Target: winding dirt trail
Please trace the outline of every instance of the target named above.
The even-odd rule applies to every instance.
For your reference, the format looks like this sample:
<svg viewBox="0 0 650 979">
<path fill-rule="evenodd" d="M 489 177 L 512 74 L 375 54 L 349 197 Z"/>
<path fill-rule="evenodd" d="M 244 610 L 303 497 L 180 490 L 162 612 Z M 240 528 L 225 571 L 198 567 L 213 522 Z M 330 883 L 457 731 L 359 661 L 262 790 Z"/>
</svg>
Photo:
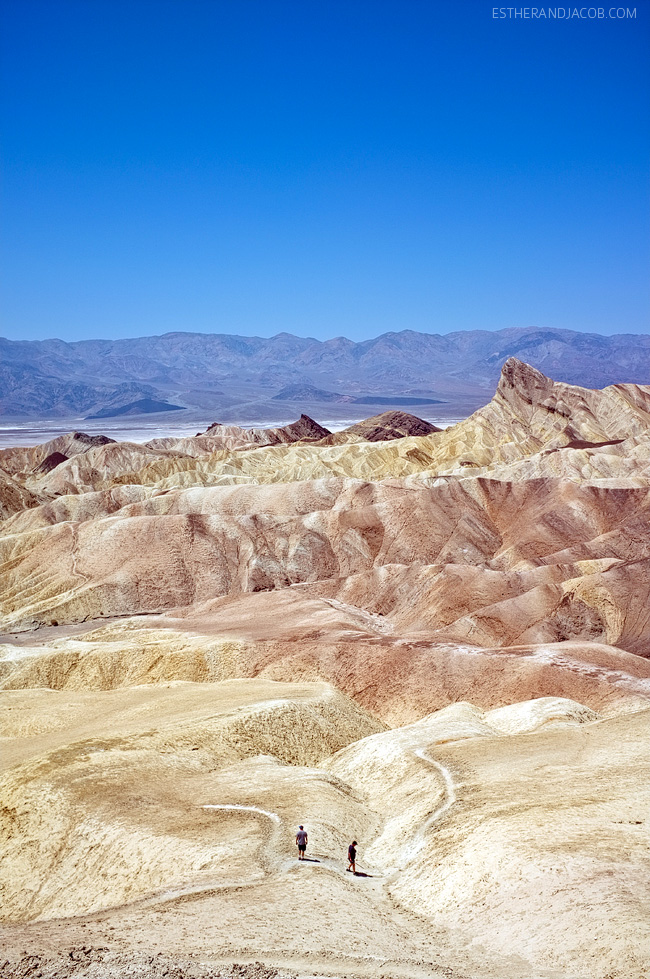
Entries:
<svg viewBox="0 0 650 979">
<path fill-rule="evenodd" d="M 440 820 L 456 801 L 456 790 L 450 771 L 429 755 L 425 749 L 415 749 L 414 754 L 437 771 L 442 777 L 445 788 L 445 792 L 442 803 L 433 811 L 420 828 L 416 837 L 417 841 L 413 851 L 414 857 L 425 844 L 426 833 L 433 823 Z"/>
<path fill-rule="evenodd" d="M 467 947 L 446 930 L 397 904 L 390 895 L 390 884 L 400 872 L 368 869 L 368 874 L 355 877 L 345 870 L 344 862 L 316 853 L 311 860 L 300 862 L 287 851 L 287 827 L 279 813 L 251 805 L 207 803 L 199 807 L 221 817 L 253 818 L 262 826 L 261 874 L 248 880 L 205 879 L 160 890 L 141 899 L 77 918 L 31 922 L 11 929 L 11 944 L 18 948 L 32 948 L 49 956 L 57 949 L 68 949 L 83 941 L 88 948 L 111 946 L 104 972 L 97 972 L 98 979 L 121 979 L 119 963 L 126 955 L 133 968 L 128 977 L 145 978 L 151 949 L 161 949 L 171 967 L 190 953 L 194 967 L 210 971 L 236 962 L 255 971 L 257 961 L 300 979 L 494 979 L 559 979 L 558 974 L 547 970 L 526 971 L 526 963 L 505 956 L 501 959 Z M 443 778 L 444 796 L 419 828 L 415 848 L 423 845 L 427 830 L 447 812 L 457 799 L 452 775 L 424 749 L 411 749 L 413 754 Z M 292 936 L 292 925 L 307 932 L 307 942 Z M 41 971 L 45 979 L 58 979 L 57 967 L 52 959 L 53 972 Z"/>
<path fill-rule="evenodd" d="M 154 908 L 180 900 L 233 891 L 239 892 L 256 888 L 263 880 L 281 879 L 294 870 L 298 862 L 295 857 L 282 856 L 283 822 L 278 813 L 251 805 L 205 803 L 200 808 L 224 814 L 248 815 L 261 820 L 264 830 L 264 841 L 261 857 L 263 876 L 245 880 L 226 880 L 222 877 L 198 881 L 161 889 L 142 897 L 103 910 L 102 914 L 119 911 Z M 415 922 L 416 916 L 396 904 L 389 891 L 390 884 L 399 874 L 401 870 L 376 867 L 369 867 L 367 872 L 359 871 L 355 877 L 347 872 L 343 862 L 319 854 L 304 861 L 307 867 L 314 866 L 348 880 L 357 880 L 380 913 L 400 913 Z M 424 844 L 427 831 L 432 824 L 443 816 L 457 799 L 452 777 L 448 770 L 422 749 L 415 749 L 413 753 L 442 776 L 445 788 L 445 793 L 442 802 L 429 816 L 418 831 L 409 861 L 413 860 Z M 419 928 L 422 923 L 417 919 Z"/>
<path fill-rule="evenodd" d="M 202 804 L 201 809 L 224 813 L 249 814 L 255 817 L 262 817 L 267 828 L 265 832 L 265 845 L 262 857 L 263 866 L 267 875 L 286 874 L 296 863 L 295 858 L 281 858 L 282 820 L 278 813 L 251 805 L 225 804 Z M 213 892 L 254 887 L 259 884 L 259 879 L 245 882 L 226 882 L 222 878 L 193 884 L 181 885 L 163 890 L 133 902 L 128 905 L 142 907 L 173 901 L 177 898 Z M 413 860 L 425 844 L 428 829 L 446 813 L 456 801 L 456 792 L 451 774 L 446 768 L 429 755 L 425 749 L 414 749 L 413 754 L 430 766 L 442 777 L 445 790 L 442 802 L 428 817 L 418 831 L 409 861 Z M 390 905 L 394 910 L 395 904 L 388 891 L 389 884 L 401 871 L 395 870 L 387 873 L 386 869 L 372 867 L 373 873 L 358 873 L 356 877 L 365 883 L 374 882 L 366 890 L 372 893 L 374 899 Z M 320 855 L 304 862 L 317 864 L 320 868 L 347 877 L 346 868 L 336 860 Z"/>
</svg>

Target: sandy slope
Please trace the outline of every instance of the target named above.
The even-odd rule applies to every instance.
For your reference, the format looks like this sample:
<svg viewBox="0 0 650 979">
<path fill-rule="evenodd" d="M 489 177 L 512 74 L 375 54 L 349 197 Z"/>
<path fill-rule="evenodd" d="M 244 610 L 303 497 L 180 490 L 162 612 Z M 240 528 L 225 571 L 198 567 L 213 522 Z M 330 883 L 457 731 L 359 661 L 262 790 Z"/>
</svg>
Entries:
<svg viewBox="0 0 650 979">
<path fill-rule="evenodd" d="M 218 686 L 177 684 L 101 694 L 6 692 L 2 699 L 14 737 L 2 779 L 5 826 L 12 825 L 3 896 L 5 919 L 34 919 L 34 925 L 5 929 L 11 947 L 45 944 L 51 951 L 83 934 L 90 946 L 100 933 L 112 955 L 129 946 L 174 956 L 183 948 L 211 961 L 259 958 L 286 968 L 302 969 L 311 951 L 319 969 L 326 963 L 332 975 L 381 973 L 379 963 L 392 962 L 383 975 L 434 976 L 439 965 L 467 975 L 629 976 L 644 968 L 650 939 L 643 912 L 648 896 L 648 786 L 644 776 L 650 710 L 602 720 L 573 701 L 547 699 L 484 713 L 468 704 L 456 704 L 407 727 L 386 731 L 328 688 L 239 681 Z M 293 839 L 298 821 L 309 829 L 311 863 L 297 864 Z M 345 848 L 350 837 L 359 839 L 361 878 L 345 874 Z M 38 699 L 51 701 L 46 732 L 33 713 Z"/>
<path fill-rule="evenodd" d="M 62 690 L 120 690 L 132 685 L 175 681 L 210 682 L 245 676 L 262 676 L 282 682 L 327 680 L 390 725 L 410 722 L 437 708 L 467 698 L 485 710 L 530 697 L 559 695 L 572 698 L 606 714 L 644 706 L 650 697 L 650 661 L 606 644 L 576 641 L 487 648 L 448 642 L 433 642 L 426 638 L 371 634 L 357 610 L 313 599 L 292 600 L 285 592 L 264 594 L 229 604 L 216 613 L 189 620 L 130 620 L 72 636 L 30 645 L 0 644 L 0 689 L 11 690 L 40 687 Z"/>
<path fill-rule="evenodd" d="M 562 967 L 568 975 L 635 975 L 647 966 L 650 953 L 650 923 L 646 911 L 650 876 L 648 808 L 650 788 L 643 774 L 650 730 L 650 711 L 574 726 L 590 717 L 569 703 L 536 701 L 481 715 L 466 705 L 454 705 L 408 728 L 377 735 L 344 749 L 327 763 L 327 769 L 348 780 L 371 803 L 410 817 L 394 816 L 368 850 L 369 859 L 383 858 L 400 869 L 388 885 L 393 898 L 415 912 L 460 930 L 467 940 L 495 951 L 506 947 L 542 965 Z M 432 799 L 422 795 L 422 764 L 434 767 L 433 775 L 444 780 L 446 810 L 439 817 Z M 511 736 L 495 738 L 492 724 Z M 618 746 L 612 758 L 612 741 Z"/>
</svg>

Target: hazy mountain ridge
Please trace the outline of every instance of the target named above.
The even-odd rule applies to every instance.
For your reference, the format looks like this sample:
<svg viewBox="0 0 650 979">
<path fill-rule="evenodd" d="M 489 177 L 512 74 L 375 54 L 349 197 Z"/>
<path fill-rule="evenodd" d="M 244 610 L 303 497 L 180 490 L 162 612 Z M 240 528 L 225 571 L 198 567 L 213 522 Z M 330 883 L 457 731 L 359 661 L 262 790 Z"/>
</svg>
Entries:
<svg viewBox="0 0 650 979">
<path fill-rule="evenodd" d="M 613 382 L 646 383 L 650 380 L 650 335 L 603 336 L 563 330 L 527 328 L 493 332 L 479 330 L 442 335 L 403 330 L 357 343 L 342 336 L 324 341 L 282 333 L 268 339 L 217 334 L 169 333 L 161 336 L 114 340 L 87 340 L 68 343 L 60 340 L 28 341 L 0 340 L 0 414 L 21 417 L 56 417 L 75 413 L 92 414 L 140 400 L 169 400 L 188 408 L 235 408 L 239 404 L 264 404 L 266 409 L 280 409 L 283 402 L 283 389 L 302 385 L 314 391 L 314 403 L 374 395 L 381 398 L 406 395 L 416 386 L 419 394 L 452 403 L 461 397 L 474 396 L 479 404 L 489 399 L 498 380 L 501 363 L 514 355 L 559 380 L 588 387 L 602 387 Z"/>
</svg>

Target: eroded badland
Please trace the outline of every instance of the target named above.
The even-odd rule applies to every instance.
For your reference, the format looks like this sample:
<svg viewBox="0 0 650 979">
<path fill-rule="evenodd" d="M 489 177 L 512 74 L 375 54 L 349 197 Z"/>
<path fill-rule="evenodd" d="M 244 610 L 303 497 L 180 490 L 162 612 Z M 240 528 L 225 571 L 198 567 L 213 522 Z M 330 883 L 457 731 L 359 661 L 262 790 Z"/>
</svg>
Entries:
<svg viewBox="0 0 650 979">
<path fill-rule="evenodd" d="M 299 976 L 500 979 L 642 979 L 650 968 L 650 835 L 648 759 L 650 724 L 650 388 L 623 384 L 596 391 L 553 382 L 525 364 L 510 359 L 491 403 L 444 432 L 394 412 L 333 435 L 306 419 L 281 429 L 251 431 L 217 424 L 195 438 L 159 439 L 142 446 L 72 434 L 41 446 L 0 451 L 0 656 L 2 976 L 15 977 Z M 300 823 L 309 831 L 308 861 L 296 861 L 295 832 Z M 346 872 L 347 845 L 359 840 L 358 877 Z"/>
</svg>

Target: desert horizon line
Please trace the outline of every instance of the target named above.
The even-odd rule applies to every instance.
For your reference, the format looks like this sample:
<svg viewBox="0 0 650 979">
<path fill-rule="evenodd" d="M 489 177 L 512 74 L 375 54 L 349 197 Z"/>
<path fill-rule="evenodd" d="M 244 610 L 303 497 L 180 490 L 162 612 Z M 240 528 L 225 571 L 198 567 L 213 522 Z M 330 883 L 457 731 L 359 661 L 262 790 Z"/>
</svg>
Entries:
<svg viewBox="0 0 650 979">
<path fill-rule="evenodd" d="M 119 336 L 105 336 L 89 335 L 75 339 L 65 339 L 59 336 L 45 336 L 37 338 L 15 337 L 2 334 L 0 340 L 12 343 L 28 343 L 32 344 L 56 342 L 72 345 L 88 342 L 104 342 L 108 343 L 144 339 L 161 339 L 174 336 L 234 337 L 253 340 L 271 340 L 287 337 L 319 343 L 325 343 L 343 340 L 356 346 L 386 337 L 410 334 L 426 337 L 448 337 L 476 333 L 495 334 L 533 332 L 561 334 L 577 334 L 591 337 L 616 338 L 643 336 L 650 336 L 650 325 L 645 329 L 606 332 L 602 331 L 582 329 L 578 327 L 542 326 L 532 324 L 525 326 L 511 326 L 492 328 L 479 326 L 443 331 L 430 331 L 408 327 L 388 330 L 359 339 L 352 339 L 344 334 L 331 335 L 324 338 L 296 333 L 285 330 L 266 336 L 257 333 L 231 332 L 221 330 L 179 329 Z"/>
</svg>

